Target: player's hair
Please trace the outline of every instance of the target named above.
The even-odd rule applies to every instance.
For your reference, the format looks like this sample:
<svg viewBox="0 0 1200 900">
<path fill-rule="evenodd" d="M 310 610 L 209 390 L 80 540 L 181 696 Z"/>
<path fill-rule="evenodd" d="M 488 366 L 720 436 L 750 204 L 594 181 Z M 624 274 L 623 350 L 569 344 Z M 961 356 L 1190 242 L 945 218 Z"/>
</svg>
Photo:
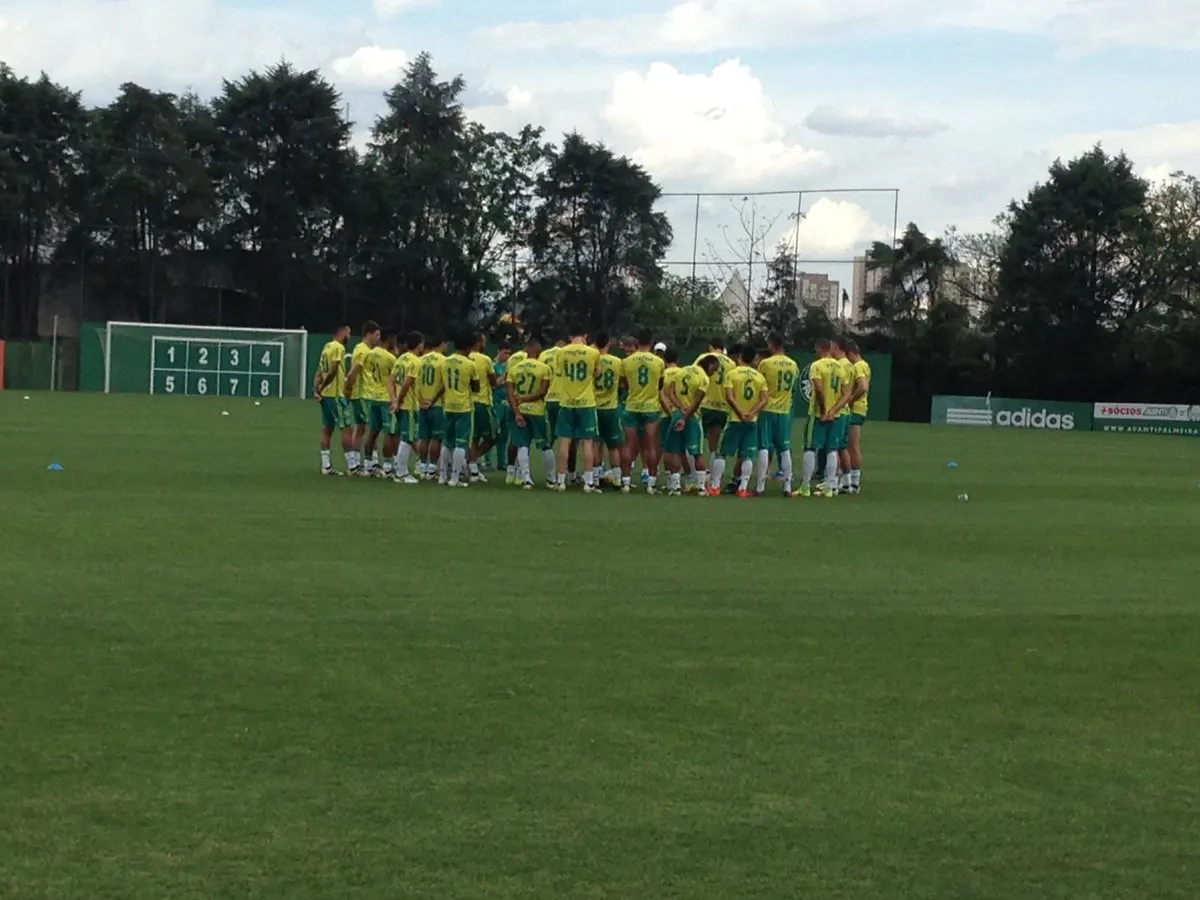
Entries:
<svg viewBox="0 0 1200 900">
<path fill-rule="evenodd" d="M 385 334 L 384 341 L 393 345 L 397 345 L 399 341 L 399 337 L 398 332 L 388 330 Z"/>
<path fill-rule="evenodd" d="M 732 358 L 740 358 L 741 353 L 743 348 L 743 344 L 733 344 L 728 349 L 727 354 Z"/>
<path fill-rule="evenodd" d="M 425 341 L 425 337 L 420 331 L 411 331 L 406 338 L 406 346 L 410 351 L 415 349 Z"/>
<path fill-rule="evenodd" d="M 849 353 L 859 354 L 860 350 L 859 346 L 855 340 L 847 339 L 842 342 L 842 346 L 845 351 Z"/>
<path fill-rule="evenodd" d="M 463 353 L 467 352 L 476 345 L 478 338 L 476 334 L 470 331 L 463 330 L 455 341 L 455 345 L 457 350 Z"/>
<path fill-rule="evenodd" d="M 568 330 L 568 337 L 572 338 L 578 336 L 586 336 L 588 330 L 580 323 L 572 323 Z"/>
<path fill-rule="evenodd" d="M 611 338 L 606 332 L 601 331 L 595 334 L 592 339 L 593 345 L 597 347 L 604 347 L 610 344 Z"/>
<path fill-rule="evenodd" d="M 335 335 L 344 332 L 348 333 L 352 331 L 352 327 L 348 324 L 343 324 L 339 325 L 335 332 L 334 331 Z"/>
<path fill-rule="evenodd" d="M 365 335 L 381 331 L 381 326 L 373 320 L 367 320 L 363 327 L 362 334 Z"/>
<path fill-rule="evenodd" d="M 706 354 L 697 361 L 697 365 L 706 372 L 711 371 L 715 371 L 719 366 L 719 360 L 715 354 Z"/>
<path fill-rule="evenodd" d="M 827 352 L 833 347 L 833 342 L 827 338 L 819 338 L 815 344 L 815 349 L 819 352 Z"/>
<path fill-rule="evenodd" d="M 772 348 L 783 348 L 785 341 L 783 335 L 777 332 L 769 335 L 768 340 L 768 346 Z"/>
<path fill-rule="evenodd" d="M 713 350 L 720 351 L 725 351 L 725 342 L 723 338 L 718 336 L 719 337 L 714 337 L 709 340 L 709 345 Z"/>
<path fill-rule="evenodd" d="M 636 338 L 636 342 L 639 347 L 651 346 L 654 342 L 652 331 L 644 330 L 639 332 Z"/>
<path fill-rule="evenodd" d="M 543 345 L 543 338 L 538 334 L 533 334 L 528 337 L 526 341 L 526 349 L 532 347 L 536 347 L 540 349 Z"/>
<path fill-rule="evenodd" d="M 740 358 L 742 362 L 747 364 L 751 363 L 758 353 L 758 349 L 751 344 L 746 344 L 740 348 L 739 358 Z"/>
<path fill-rule="evenodd" d="M 497 346 L 497 352 L 506 351 L 511 350 L 511 344 L 506 340 L 502 340 Z"/>
<path fill-rule="evenodd" d="M 679 359 L 679 351 L 675 348 L 671 347 L 663 351 L 663 358 L 665 363 L 678 363 Z"/>
<path fill-rule="evenodd" d="M 831 340 L 831 345 L 840 349 L 845 350 L 845 338 L 838 336 L 834 336 Z"/>
</svg>

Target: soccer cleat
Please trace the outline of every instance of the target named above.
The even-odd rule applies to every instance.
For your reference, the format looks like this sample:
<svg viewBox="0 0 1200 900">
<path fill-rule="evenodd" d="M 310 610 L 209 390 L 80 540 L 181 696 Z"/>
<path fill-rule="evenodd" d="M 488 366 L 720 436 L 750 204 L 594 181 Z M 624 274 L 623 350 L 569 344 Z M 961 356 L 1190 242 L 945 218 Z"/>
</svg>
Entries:
<svg viewBox="0 0 1200 900">
<path fill-rule="evenodd" d="M 598 494 L 602 493 L 601 488 L 585 484 L 583 488 L 583 494 Z"/>
<path fill-rule="evenodd" d="M 566 492 L 567 488 L 565 483 L 557 483 L 557 482 L 553 484 L 552 489 L 557 492 Z"/>
<path fill-rule="evenodd" d="M 621 487 L 621 494 L 631 494 L 631 486 L 627 484 L 623 484 Z"/>
<path fill-rule="evenodd" d="M 766 493 L 765 490 L 755 490 L 752 496 L 755 498 L 764 498 Z"/>
<path fill-rule="evenodd" d="M 812 495 L 811 487 L 807 485 L 802 485 L 795 495 L 801 498 L 810 498 Z"/>
<path fill-rule="evenodd" d="M 836 497 L 836 490 L 828 486 L 823 486 L 821 489 L 821 495 L 823 498 L 830 499 Z"/>
<path fill-rule="evenodd" d="M 672 497 L 678 497 L 682 496 L 682 491 L 677 489 L 669 489 L 667 492 L 667 496 Z"/>
<path fill-rule="evenodd" d="M 439 486 L 445 486 L 448 484 L 448 480 L 444 477 L 438 477 L 437 482 Z"/>
<path fill-rule="evenodd" d="M 749 498 L 751 495 L 749 491 L 741 489 L 736 490 L 736 496 L 739 498 Z"/>
<path fill-rule="evenodd" d="M 416 478 L 409 474 L 401 476 L 396 476 L 392 481 L 397 484 L 410 485 L 417 485 L 421 482 Z"/>
<path fill-rule="evenodd" d="M 332 468 L 327 469 L 323 469 L 321 473 L 324 476 L 342 476 L 344 473 Z"/>
<path fill-rule="evenodd" d="M 706 492 L 707 496 L 712 497 L 720 497 L 722 494 L 722 490 L 718 487 L 715 486 L 707 488 Z"/>
<path fill-rule="evenodd" d="M 535 486 L 532 481 L 525 481 L 521 488 L 526 491 L 530 491 L 534 490 Z"/>
<path fill-rule="evenodd" d="M 475 474 L 470 476 L 470 481 L 473 483 L 487 483 L 487 478 L 481 471 Z"/>
</svg>

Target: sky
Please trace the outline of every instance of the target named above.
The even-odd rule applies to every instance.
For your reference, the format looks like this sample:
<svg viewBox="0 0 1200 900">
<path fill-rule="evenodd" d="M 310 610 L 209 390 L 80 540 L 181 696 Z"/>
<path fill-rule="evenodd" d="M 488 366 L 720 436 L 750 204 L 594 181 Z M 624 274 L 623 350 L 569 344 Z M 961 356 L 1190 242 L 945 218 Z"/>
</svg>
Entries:
<svg viewBox="0 0 1200 900">
<path fill-rule="evenodd" d="M 492 128 L 514 129 L 533 121 L 555 139 L 574 129 L 640 162 L 668 192 L 702 196 L 682 196 L 663 199 L 677 236 L 668 259 L 681 274 L 699 257 L 702 273 L 720 277 L 713 264 L 745 258 L 747 229 L 794 248 L 804 268 L 849 280 L 843 261 L 912 220 L 935 236 L 950 226 L 983 231 L 1012 198 L 1025 195 L 1055 158 L 1070 158 L 1098 142 L 1111 152 L 1126 150 L 1140 173 L 1155 180 L 1178 168 L 1200 174 L 1200 109 L 1193 96 L 1200 74 L 1200 3 L 1195 0 L 533 0 L 348 0 L 342 3 L 266 0 L 0 0 L 0 57 L 22 75 L 44 71 L 97 105 L 109 101 L 122 82 L 211 96 L 222 81 L 286 58 L 302 68 L 321 68 L 342 92 L 362 143 L 389 87 L 416 53 L 428 49 L 440 74 L 466 77 L 468 114 Z"/>
</svg>

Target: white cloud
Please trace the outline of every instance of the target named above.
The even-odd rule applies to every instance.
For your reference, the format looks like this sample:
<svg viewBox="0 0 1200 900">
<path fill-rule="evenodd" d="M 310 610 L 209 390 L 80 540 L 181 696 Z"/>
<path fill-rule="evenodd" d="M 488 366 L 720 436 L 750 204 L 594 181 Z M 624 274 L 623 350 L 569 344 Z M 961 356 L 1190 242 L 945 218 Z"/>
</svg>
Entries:
<svg viewBox="0 0 1200 900">
<path fill-rule="evenodd" d="M 761 182 L 765 177 L 794 173 L 823 163 L 823 155 L 791 141 L 759 79 L 737 59 L 719 65 L 709 74 L 684 74 L 665 63 L 655 63 L 645 72 L 625 72 L 616 77 L 605 117 L 623 148 L 658 177 L 669 177 L 685 173 L 710 184 L 746 188 Z"/>
<path fill-rule="evenodd" d="M 824 258 L 848 258 L 871 242 L 877 240 L 891 241 L 891 226 L 884 226 L 876 222 L 868 210 L 852 202 L 822 197 L 811 206 L 803 218 L 790 224 L 779 238 L 779 243 L 787 247 L 799 247 L 799 254 Z"/>
<path fill-rule="evenodd" d="M 824 135 L 872 138 L 896 137 L 903 138 L 929 137 L 948 130 L 947 124 L 931 119 L 906 117 L 862 107 L 851 107 L 843 108 L 825 104 L 815 108 L 804 120 L 804 126 Z"/>
<path fill-rule="evenodd" d="M 337 81 L 341 84 L 357 87 L 390 87 L 402 78 L 404 67 L 409 63 L 409 56 L 402 50 L 373 45 L 360 47 L 347 56 L 339 57 L 331 63 L 330 68 Z"/>
<path fill-rule="evenodd" d="M 675 51 L 698 52 L 772 45 L 794 45 L 847 34 L 955 27 L 1049 36 L 1065 46 L 1086 50 L 1111 45 L 1137 45 L 1166 48 L 1200 48 L 1200 5 L 1190 0 L 983 0 L 968 4 L 957 0 L 773 0 L 681 0 L 660 14 L 640 13 L 626 16 L 550 23 L 516 22 L 485 29 L 486 37 L 509 48 L 539 49 L 572 46 L 616 54 L 637 54 Z"/>
<path fill-rule="evenodd" d="M 532 93 L 517 86 L 512 86 L 507 91 L 505 95 L 507 109 L 515 112 L 530 109 L 533 105 L 534 101 L 534 97 Z"/>
<path fill-rule="evenodd" d="M 404 11 L 415 7 L 436 5 L 440 0 L 373 0 L 373 8 L 377 16 L 384 19 L 393 17 Z"/>
<path fill-rule="evenodd" d="M 1098 143 L 1111 155 L 1123 150 L 1140 169 L 1151 172 L 1170 165 L 1172 171 L 1182 169 L 1194 172 L 1200 170 L 1200 120 L 1187 122 L 1167 123 L 1133 129 L 1067 135 L 1054 142 L 1054 151 L 1065 159 L 1079 155 Z"/>
</svg>

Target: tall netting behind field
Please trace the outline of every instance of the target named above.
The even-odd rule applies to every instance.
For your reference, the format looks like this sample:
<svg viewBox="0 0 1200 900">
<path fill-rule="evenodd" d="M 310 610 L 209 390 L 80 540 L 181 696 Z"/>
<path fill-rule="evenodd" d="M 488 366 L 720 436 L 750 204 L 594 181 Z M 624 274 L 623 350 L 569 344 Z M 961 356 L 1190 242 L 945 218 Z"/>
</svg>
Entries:
<svg viewBox="0 0 1200 900">
<path fill-rule="evenodd" d="M 832 319 L 851 324 L 860 316 L 862 294 L 874 287 L 862 257 L 875 240 L 893 246 L 899 224 L 899 190 L 890 188 L 731 193 L 664 193 L 657 206 L 673 225 L 673 242 L 663 263 L 668 275 L 688 280 L 688 289 L 700 299 L 720 301 L 727 327 L 734 332 L 751 327 L 758 304 L 781 293 L 775 283 L 783 276 L 795 282 L 793 293 L 799 307 L 822 307 Z"/>
</svg>

